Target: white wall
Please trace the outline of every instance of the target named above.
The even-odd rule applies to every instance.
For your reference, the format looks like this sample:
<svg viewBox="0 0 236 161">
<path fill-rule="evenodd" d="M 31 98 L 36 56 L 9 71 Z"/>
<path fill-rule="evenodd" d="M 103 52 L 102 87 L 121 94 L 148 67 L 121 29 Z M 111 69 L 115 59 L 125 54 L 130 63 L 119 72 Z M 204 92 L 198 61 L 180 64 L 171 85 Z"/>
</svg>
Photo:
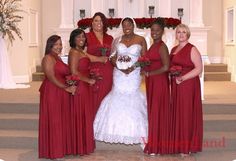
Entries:
<svg viewBox="0 0 236 161">
<path fill-rule="evenodd" d="M 22 35 L 23 39 L 21 42 L 16 36 L 16 40 L 13 42 L 13 46 L 12 47 L 9 43 L 8 46 L 8 52 L 10 60 L 12 71 L 13 77 L 16 83 L 21 83 L 30 82 L 32 74 L 35 70 L 35 66 L 36 62 L 40 59 L 41 47 L 41 35 L 39 34 L 38 33 L 41 33 L 41 19 L 40 21 L 41 13 L 41 5 L 40 0 L 22 0 L 22 9 L 25 11 L 22 13 L 18 13 L 24 18 L 22 22 L 19 23 L 19 27 L 21 30 Z M 38 14 L 38 21 L 36 21 L 30 22 L 31 19 L 32 21 L 32 17 L 35 21 Z M 35 14 L 31 14 L 33 10 Z M 32 42 L 34 42 L 34 44 L 32 47 Z M 30 45 L 31 42 L 31 47 Z"/>
<path fill-rule="evenodd" d="M 203 21 L 205 25 L 206 26 L 210 26 L 210 30 L 208 32 L 208 47 L 207 49 L 209 58 L 211 63 L 218 63 L 222 62 L 224 58 L 223 45 L 223 6 L 223 1 L 221 0 L 203 0 Z"/>
<path fill-rule="evenodd" d="M 235 82 L 236 82 L 236 43 L 234 43 L 230 45 L 225 44 L 224 40 L 223 43 L 222 43 L 224 47 L 225 61 L 228 65 L 229 70 L 231 73 L 231 80 Z M 225 0 L 223 1 L 224 9 L 223 7 L 224 17 L 224 22 L 226 22 L 226 15 L 225 13 L 228 8 L 234 7 L 235 11 L 234 14 L 234 30 L 235 32 L 233 36 L 235 41 L 236 41 L 236 9 L 236 1 L 234 0 Z M 224 29 L 223 36 L 225 40 L 226 29 L 226 25 L 224 25 Z"/>
<path fill-rule="evenodd" d="M 54 34 L 54 30 L 59 27 L 61 19 L 60 20 L 61 14 L 61 7 L 60 0 L 41 0 L 42 6 L 42 45 L 43 43 L 42 48 L 41 58 L 44 54 L 44 51 L 46 43 L 47 38 L 53 34 Z"/>
<path fill-rule="evenodd" d="M 38 12 L 39 20 L 38 28 L 39 32 L 38 39 L 38 46 L 29 47 L 29 26 L 29 22 L 28 13 L 23 13 L 24 19 L 20 26 L 24 40 L 22 41 L 17 39 L 14 43 L 14 47 L 9 47 L 9 51 L 10 59 L 12 66 L 13 75 L 26 79 L 30 79 L 32 73 L 35 69 L 36 64 L 40 64 L 42 58 L 44 54 L 44 51 L 46 40 L 49 36 L 55 33 L 55 29 L 59 28 L 61 20 L 61 4 L 60 0 L 23 0 L 23 6 L 26 11 L 30 8 Z M 208 49 L 207 49 L 209 57 L 213 59 L 221 57 L 224 57 L 223 42 L 223 35 L 222 37 L 223 29 L 223 15 L 222 0 L 203 0 L 203 22 L 206 26 L 210 26 L 212 27 L 208 34 Z M 169 9 L 164 10 L 159 8 L 158 5 L 162 4 L 163 5 L 161 0 L 148 0 L 144 2 L 145 6 L 143 10 L 145 17 L 149 17 L 147 6 L 155 4 L 155 8 L 157 12 L 155 16 L 163 16 L 168 17 L 168 15 L 177 18 L 177 8 L 184 8 L 183 22 L 188 24 L 189 20 L 189 11 L 185 7 L 189 6 L 189 0 L 167 0 L 173 7 Z M 86 17 L 91 17 L 91 0 L 83 1 L 85 0 L 74 0 L 74 18 L 75 28 L 79 18 L 79 9 L 86 9 Z M 118 4 L 118 0 L 109 0 L 109 3 L 105 3 L 106 7 L 110 7 Z M 227 3 L 234 3 L 233 0 L 224 0 L 224 5 L 230 5 Z M 230 47 L 228 47 L 224 49 L 229 54 Z M 135 3 L 135 0 L 127 0 L 133 2 L 131 3 Z M 227 55 L 230 59 L 232 55 L 228 54 L 229 55 Z M 105 14 L 108 16 L 108 13 Z"/>
<path fill-rule="evenodd" d="M 190 15 L 189 17 L 190 13 L 189 8 L 190 5 L 189 0 L 177 0 L 173 1 L 173 0 L 171 2 L 171 17 L 178 18 L 177 9 L 179 8 L 183 8 L 184 10 L 183 9 L 184 14 L 182 18 L 182 22 L 185 24 L 189 24 L 190 20 L 189 21 Z"/>
</svg>

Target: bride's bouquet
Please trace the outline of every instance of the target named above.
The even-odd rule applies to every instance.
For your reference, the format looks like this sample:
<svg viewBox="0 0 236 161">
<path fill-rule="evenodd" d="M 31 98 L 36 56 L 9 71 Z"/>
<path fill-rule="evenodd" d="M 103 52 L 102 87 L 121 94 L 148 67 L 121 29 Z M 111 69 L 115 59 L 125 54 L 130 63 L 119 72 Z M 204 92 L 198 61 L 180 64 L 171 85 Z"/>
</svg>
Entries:
<svg viewBox="0 0 236 161">
<path fill-rule="evenodd" d="M 132 66 L 132 64 L 131 57 L 130 57 L 127 55 L 119 55 L 117 59 L 116 66 L 117 64 L 117 68 L 122 69 L 126 69 Z"/>
</svg>

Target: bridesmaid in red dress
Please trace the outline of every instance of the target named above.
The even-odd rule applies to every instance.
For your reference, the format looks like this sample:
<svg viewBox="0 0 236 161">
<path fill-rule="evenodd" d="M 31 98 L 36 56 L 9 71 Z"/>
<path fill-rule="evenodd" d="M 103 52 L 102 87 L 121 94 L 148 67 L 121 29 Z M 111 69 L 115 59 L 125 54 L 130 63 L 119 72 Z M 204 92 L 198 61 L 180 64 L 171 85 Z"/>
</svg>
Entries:
<svg viewBox="0 0 236 161">
<path fill-rule="evenodd" d="M 97 58 L 88 54 L 83 51 L 86 40 L 85 33 L 82 29 L 76 29 L 71 32 L 69 43 L 70 42 L 71 49 L 70 49 L 68 62 L 72 75 L 79 80 L 75 94 L 72 97 L 71 109 L 72 129 L 72 141 L 73 143 L 72 148 L 72 152 L 75 156 L 77 154 L 81 155 L 85 155 L 94 152 L 95 146 L 94 136 L 93 129 L 93 113 L 91 112 L 93 107 L 90 90 L 90 86 L 95 84 L 96 80 L 89 78 L 89 69 L 91 61 L 95 61 L 106 62 L 108 58 L 106 57 Z"/>
<path fill-rule="evenodd" d="M 190 36 L 190 32 L 189 27 L 183 24 L 179 24 L 176 29 L 176 37 L 179 42 L 177 46 L 172 49 L 171 54 L 171 66 L 170 70 L 171 78 L 172 105 L 174 112 L 173 130 L 174 140 L 173 145 L 175 153 L 179 153 L 183 156 L 190 155 L 188 154 L 202 151 L 203 127 L 203 122 L 202 107 L 200 85 L 199 75 L 201 74 L 202 70 L 202 63 L 200 54 L 196 47 L 188 42 Z"/>
<path fill-rule="evenodd" d="M 145 67 L 145 74 L 147 102 L 148 116 L 148 143 L 143 151 L 151 155 L 160 154 L 166 154 L 170 153 L 168 148 L 170 129 L 169 127 L 171 126 L 170 121 L 171 112 L 170 109 L 170 99 L 169 80 L 168 76 L 169 62 L 169 54 L 168 49 L 166 45 L 162 40 L 162 36 L 164 31 L 164 22 L 160 19 L 156 19 L 151 26 L 151 36 L 154 42 L 145 55 L 151 62 L 150 66 Z"/>
<path fill-rule="evenodd" d="M 107 34 L 107 20 L 104 14 L 100 12 L 98 12 L 94 14 L 92 22 L 91 30 L 90 32 L 86 34 L 87 40 L 87 52 L 92 55 L 97 56 L 101 56 L 103 55 L 110 56 L 111 52 L 111 47 L 113 39 L 113 37 Z M 94 91 L 92 91 L 93 95 L 94 103 L 94 118 L 96 114 L 101 102 L 105 96 L 109 93 L 112 87 L 113 73 L 113 68 L 112 64 L 108 61 L 104 64 L 105 63 L 93 62 L 91 65 L 91 69 L 95 68 L 99 69 L 100 72 L 103 79 L 96 82 L 98 86 L 98 90 Z"/>
<path fill-rule="evenodd" d="M 52 159 L 61 158 L 65 156 L 65 154 L 71 154 L 71 131 L 70 113 L 70 104 L 69 93 L 73 93 L 75 90 L 75 86 L 67 87 L 65 84 L 65 77 L 70 74 L 69 69 L 67 65 L 63 63 L 59 56 L 62 49 L 62 44 L 61 39 L 58 35 L 54 35 L 49 37 L 47 41 L 45 55 L 42 61 L 42 67 L 45 74 L 45 78 L 39 90 L 40 92 L 40 101 L 39 124 L 39 141 L 38 139 L 39 147 L 39 158 L 45 158 Z"/>
</svg>

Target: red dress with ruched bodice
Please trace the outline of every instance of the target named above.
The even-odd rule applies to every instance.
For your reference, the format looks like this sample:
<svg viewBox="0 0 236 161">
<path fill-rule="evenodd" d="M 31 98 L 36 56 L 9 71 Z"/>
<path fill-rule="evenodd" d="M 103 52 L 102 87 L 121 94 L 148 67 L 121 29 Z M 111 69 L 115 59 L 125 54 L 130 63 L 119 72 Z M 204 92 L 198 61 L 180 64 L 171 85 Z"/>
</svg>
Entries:
<svg viewBox="0 0 236 161">
<path fill-rule="evenodd" d="M 145 78 L 146 84 L 147 105 L 148 113 L 148 142 L 144 150 L 144 152 L 151 154 L 151 153 L 160 154 L 166 154 L 170 153 L 169 149 L 169 145 L 168 143 L 170 135 L 171 118 L 170 101 L 170 95 L 169 84 L 168 71 L 163 73 L 149 76 Z M 150 66 L 145 67 L 145 71 L 151 71 L 159 69 L 163 66 L 159 52 L 160 46 L 165 42 L 159 41 L 161 42 L 154 43 L 147 52 L 146 55 L 150 60 L 151 62 Z"/>
<path fill-rule="evenodd" d="M 67 154 L 71 154 L 71 129 L 70 114 L 71 116 L 70 109 L 70 100 L 69 96 L 70 94 L 63 89 L 60 88 L 53 83 L 46 77 L 43 82 L 39 90 L 40 92 L 40 100 L 39 123 L 39 139 L 38 141 L 39 145 L 38 149 L 39 153 L 39 158 L 47 158 L 51 159 L 60 158 Z M 54 67 L 54 72 L 57 79 L 63 83 L 65 83 L 65 77 L 69 74 L 69 70 L 68 66 L 58 59 L 56 59 L 56 63 Z"/>
<path fill-rule="evenodd" d="M 72 149 L 74 155 L 78 154 L 81 155 L 85 155 L 94 152 L 95 146 L 94 136 L 93 131 L 93 121 L 92 104 L 91 94 L 89 90 L 90 86 L 87 82 L 81 81 L 80 80 L 77 86 L 77 90 L 74 96 L 71 96 L 71 109 L 72 113 L 71 117 L 72 121 L 72 138 L 73 142 Z M 79 59 L 78 70 L 81 74 L 85 76 L 89 76 L 89 71 L 90 61 L 88 57 L 83 57 Z"/>
<path fill-rule="evenodd" d="M 172 107 L 174 112 L 173 119 L 174 119 L 173 124 L 173 129 L 172 133 L 173 137 L 173 147 L 175 153 L 183 153 L 187 154 L 190 152 L 197 152 L 202 151 L 203 127 L 202 101 L 201 100 L 201 92 L 199 76 L 197 76 L 176 85 L 175 77 L 171 77 L 171 83 Z M 189 72 L 194 69 L 194 65 L 191 59 L 191 52 L 193 45 L 188 43 L 177 53 L 174 55 L 172 54 L 176 49 L 176 47 L 173 48 L 171 52 L 171 67 L 174 66 L 182 66 L 181 76 Z"/>
<path fill-rule="evenodd" d="M 112 64 L 108 61 L 106 63 L 94 62 L 91 63 L 91 68 L 94 69 L 99 69 L 99 73 L 101 74 L 102 78 L 102 80 L 97 81 L 96 85 L 98 89 L 96 90 L 95 90 L 92 88 L 93 101 L 94 105 L 93 104 L 94 110 L 94 116 L 95 116 L 99 107 L 101 102 L 105 96 L 109 93 L 112 87 L 113 73 L 113 68 Z M 86 34 L 87 40 L 87 52 L 92 55 L 98 56 L 102 56 L 102 49 L 105 48 L 106 48 L 106 53 L 105 51 L 106 56 L 110 56 L 111 52 L 111 47 L 113 39 L 113 37 L 107 34 L 104 34 L 103 39 L 103 44 L 98 40 L 94 32 L 92 31 Z"/>
</svg>

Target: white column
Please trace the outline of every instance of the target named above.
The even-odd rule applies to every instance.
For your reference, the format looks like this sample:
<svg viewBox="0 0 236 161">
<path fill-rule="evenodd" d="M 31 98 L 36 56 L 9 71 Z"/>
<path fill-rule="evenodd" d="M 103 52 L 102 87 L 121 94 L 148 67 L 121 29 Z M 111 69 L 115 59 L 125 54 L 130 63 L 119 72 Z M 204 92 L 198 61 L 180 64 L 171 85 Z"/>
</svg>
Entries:
<svg viewBox="0 0 236 161">
<path fill-rule="evenodd" d="M 117 3 L 117 17 L 121 18 L 124 17 L 124 11 L 123 4 L 123 0 L 118 0 Z"/>
<path fill-rule="evenodd" d="M 144 17 L 146 15 L 145 12 L 145 8 L 146 4 L 145 0 L 139 0 L 139 6 L 138 7 L 139 9 L 138 14 L 139 12 L 138 17 Z M 134 1 L 133 3 L 135 3 Z M 135 18 L 137 18 L 136 16 Z"/>
<path fill-rule="evenodd" d="M 171 17 L 171 0 L 164 0 L 166 1 L 162 0 L 159 0 L 159 4 L 157 6 L 158 16 L 161 17 Z"/>
<path fill-rule="evenodd" d="M 190 0 L 190 22 L 189 26 L 194 27 L 202 27 L 204 26 L 202 18 L 202 0 Z"/>
<path fill-rule="evenodd" d="M 74 0 L 61 0 L 61 21 L 60 28 L 74 28 L 73 16 L 73 12 Z"/>
<path fill-rule="evenodd" d="M 98 0 L 100 1 L 96 0 L 91 0 L 91 13 L 92 17 L 96 12 L 101 12 L 105 14 L 107 17 L 108 10 L 106 11 L 104 7 L 105 7 L 105 3 L 104 0 Z"/>
</svg>

